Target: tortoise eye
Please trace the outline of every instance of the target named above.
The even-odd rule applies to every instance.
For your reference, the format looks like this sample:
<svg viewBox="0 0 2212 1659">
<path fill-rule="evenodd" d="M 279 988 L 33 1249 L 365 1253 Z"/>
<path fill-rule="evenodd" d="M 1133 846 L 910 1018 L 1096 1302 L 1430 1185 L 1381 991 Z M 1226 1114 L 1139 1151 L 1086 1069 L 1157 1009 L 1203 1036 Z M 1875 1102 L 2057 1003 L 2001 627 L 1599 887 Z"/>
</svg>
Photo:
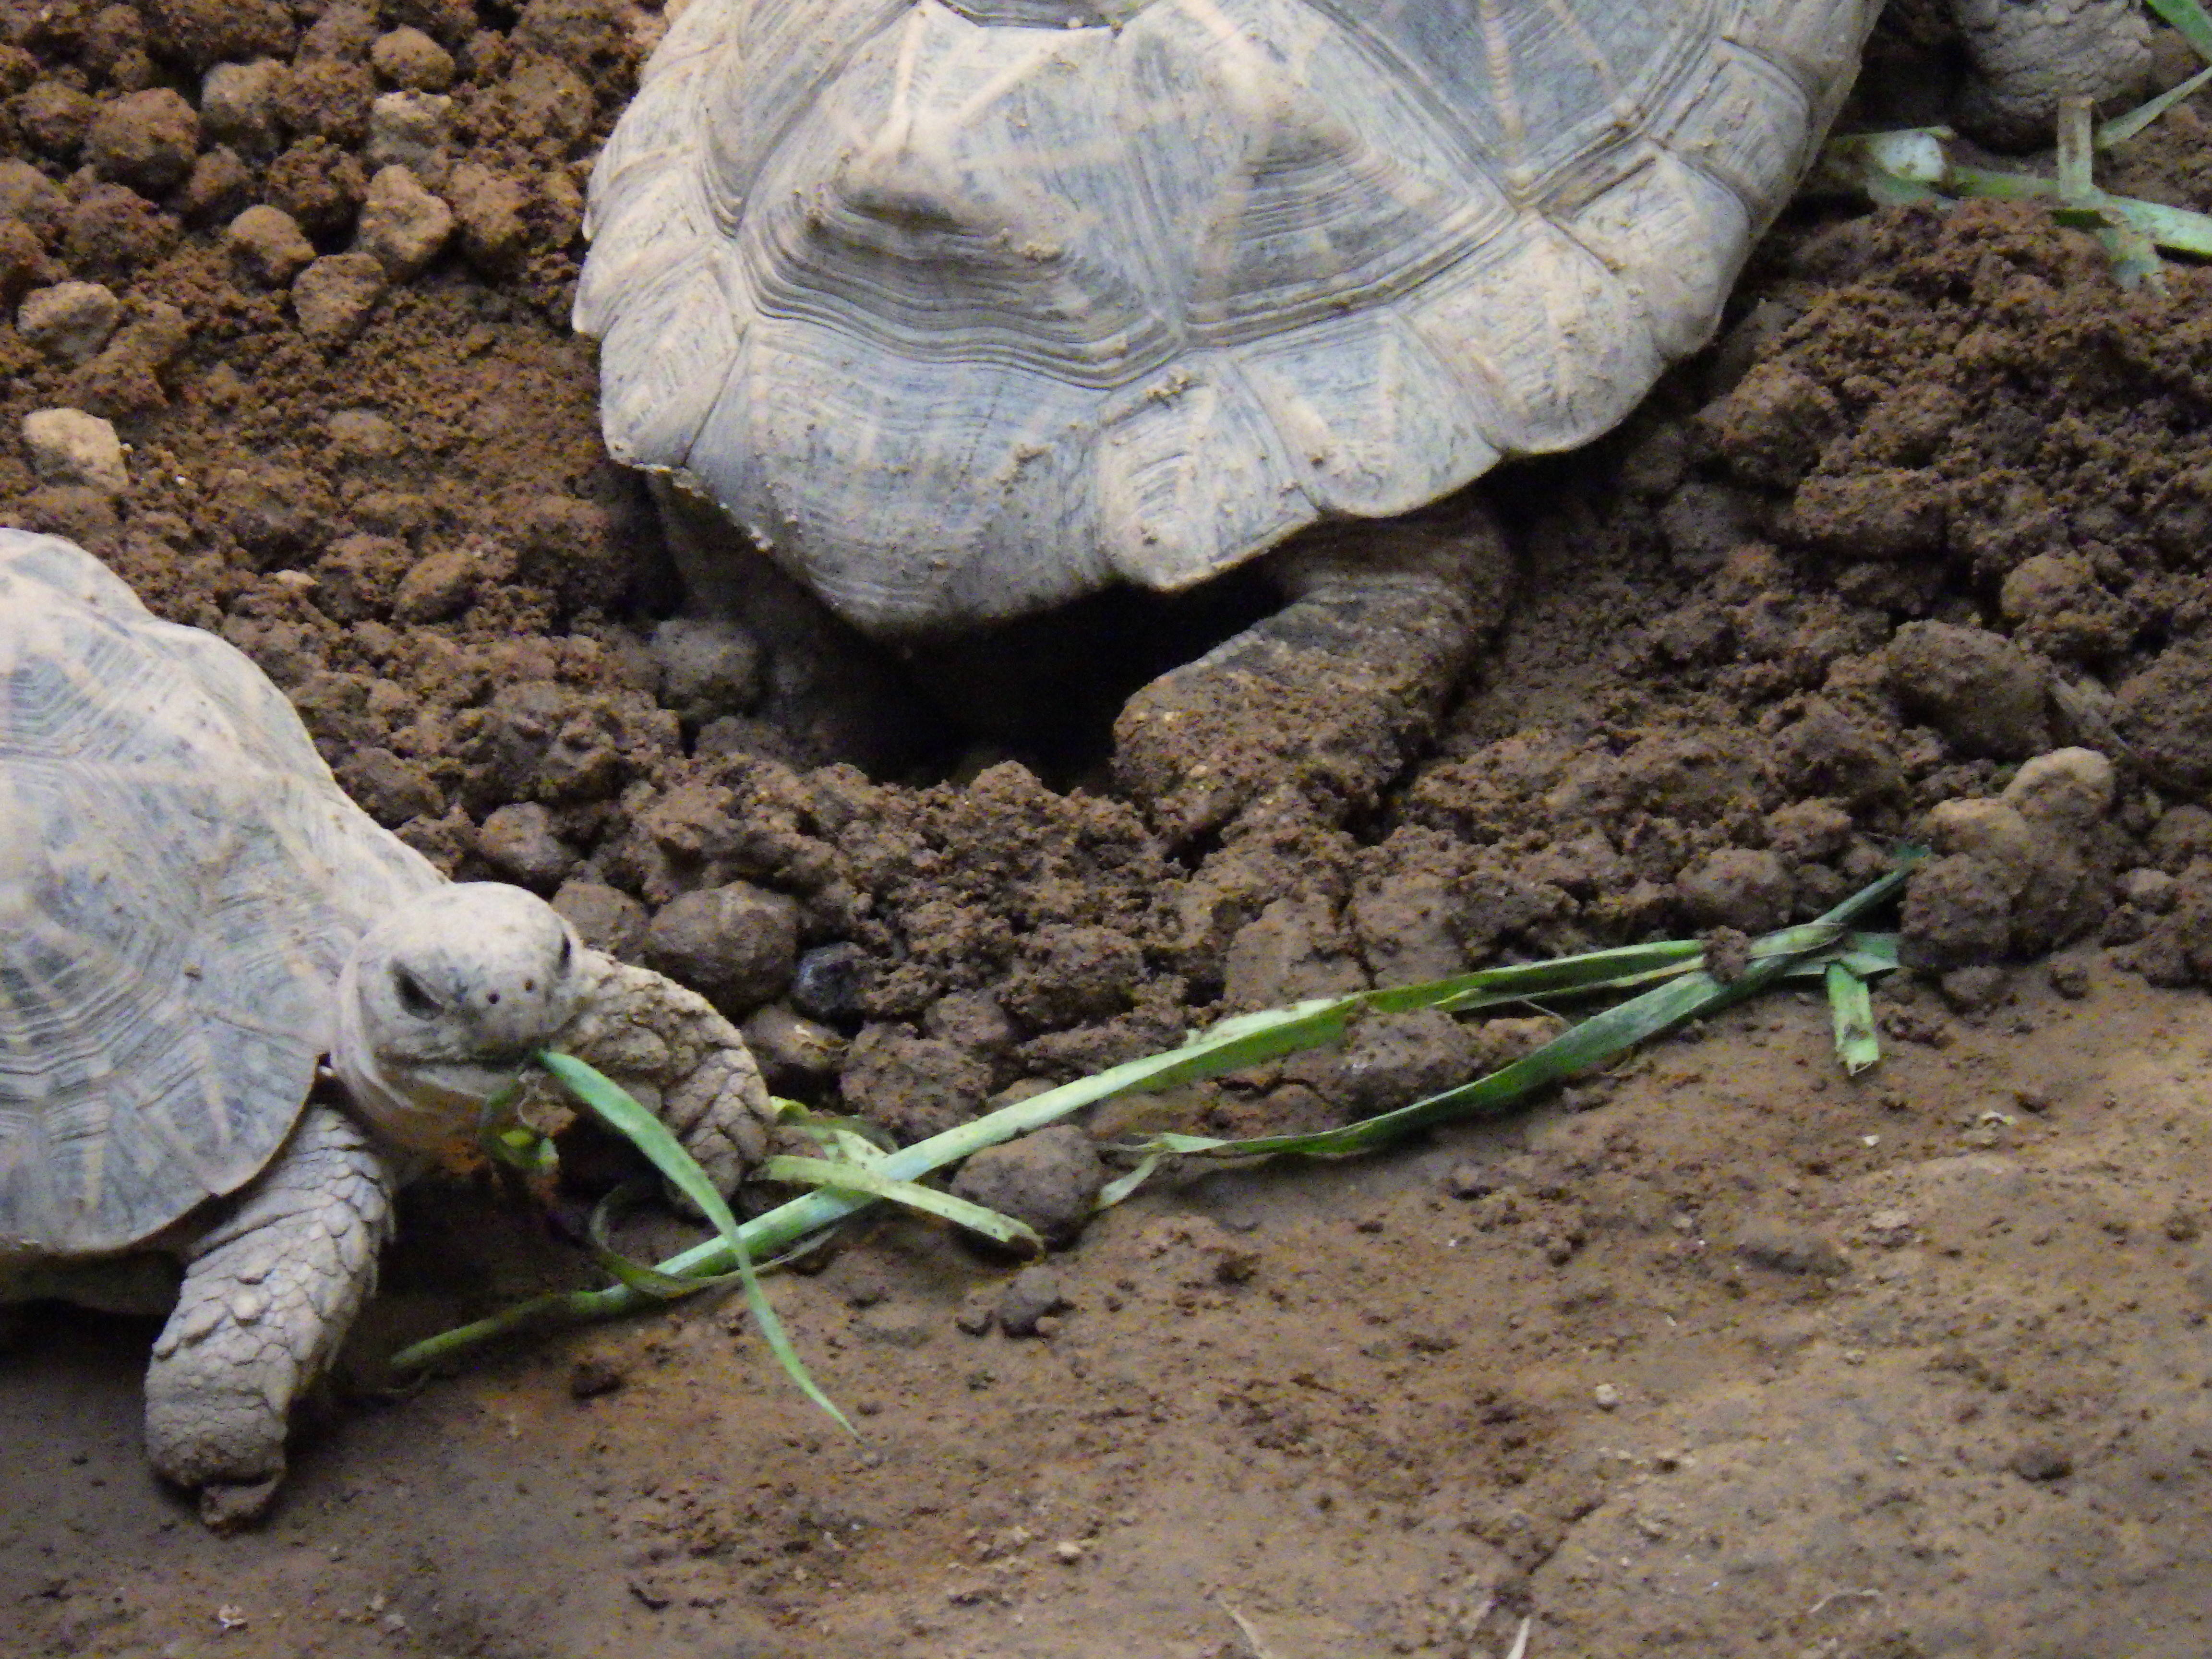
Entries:
<svg viewBox="0 0 2212 1659">
<path fill-rule="evenodd" d="M 404 967 L 395 966 L 391 972 L 394 993 L 402 1008 L 409 1014 L 418 1018 L 429 1018 L 440 1012 L 440 1005 Z"/>
</svg>

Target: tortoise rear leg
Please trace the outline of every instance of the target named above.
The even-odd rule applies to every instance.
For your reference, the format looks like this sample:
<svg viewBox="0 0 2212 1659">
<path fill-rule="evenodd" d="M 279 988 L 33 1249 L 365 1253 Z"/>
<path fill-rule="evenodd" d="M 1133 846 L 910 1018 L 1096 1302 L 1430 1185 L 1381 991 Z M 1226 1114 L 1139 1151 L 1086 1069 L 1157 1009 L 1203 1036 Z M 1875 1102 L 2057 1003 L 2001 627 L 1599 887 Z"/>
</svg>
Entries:
<svg viewBox="0 0 2212 1659">
<path fill-rule="evenodd" d="M 1504 617 L 1511 565 L 1502 533 L 1486 508 L 1387 521 L 1321 527 L 1275 555 L 1275 572 L 1290 603 L 1203 657 L 1152 682 L 1128 702 L 1115 727 L 1115 778 L 1170 841 L 1182 842 L 1270 806 L 1295 808 L 1333 822 L 1369 804 L 1432 737 L 1437 718 L 1480 641 Z"/>
<path fill-rule="evenodd" d="M 2048 143 L 2062 99 L 2084 96 L 2100 104 L 2131 101 L 2142 94 L 2152 65 L 2149 26 L 2136 0 L 1948 0 L 1975 72 L 1956 112 L 1960 124 L 1976 137 L 2008 148 Z"/>
<path fill-rule="evenodd" d="M 359 1128 L 332 1109 L 311 1105 L 285 1149 L 231 1213 L 191 1243 L 176 1308 L 155 1346 L 146 1383 L 147 1447 L 155 1467 L 168 1480 L 198 1492 L 203 1519 L 219 1529 L 249 1521 L 267 1506 L 284 1472 L 288 1422 L 295 1400 L 320 1376 L 374 1285 L 378 1255 L 391 1230 L 392 1178 Z"/>
</svg>

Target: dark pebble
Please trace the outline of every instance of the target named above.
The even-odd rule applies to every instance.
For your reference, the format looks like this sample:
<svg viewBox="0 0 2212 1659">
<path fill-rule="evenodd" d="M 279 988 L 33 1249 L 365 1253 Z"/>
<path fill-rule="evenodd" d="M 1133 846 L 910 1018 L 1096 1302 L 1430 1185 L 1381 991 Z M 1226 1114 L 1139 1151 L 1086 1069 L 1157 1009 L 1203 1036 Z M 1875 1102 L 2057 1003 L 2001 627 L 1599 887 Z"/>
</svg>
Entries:
<svg viewBox="0 0 2212 1659">
<path fill-rule="evenodd" d="M 866 994 L 873 977 L 873 962 L 860 946 L 847 941 L 817 946 L 799 957 L 790 984 L 789 997 L 793 1007 L 811 1018 L 835 1023 L 850 1023 L 864 1017 Z"/>
<path fill-rule="evenodd" d="M 568 1380 L 568 1390 L 573 1399 L 582 1401 L 609 1394 L 622 1387 L 625 1379 L 624 1371 L 611 1360 L 599 1356 L 587 1356 L 574 1362 Z"/>
<path fill-rule="evenodd" d="M 2010 1469 L 2023 1480 L 2036 1482 L 2057 1480 L 2073 1474 L 2074 1465 L 2067 1453 L 2045 1443 L 2038 1443 L 2025 1446 L 2016 1452 L 2009 1462 Z"/>
</svg>

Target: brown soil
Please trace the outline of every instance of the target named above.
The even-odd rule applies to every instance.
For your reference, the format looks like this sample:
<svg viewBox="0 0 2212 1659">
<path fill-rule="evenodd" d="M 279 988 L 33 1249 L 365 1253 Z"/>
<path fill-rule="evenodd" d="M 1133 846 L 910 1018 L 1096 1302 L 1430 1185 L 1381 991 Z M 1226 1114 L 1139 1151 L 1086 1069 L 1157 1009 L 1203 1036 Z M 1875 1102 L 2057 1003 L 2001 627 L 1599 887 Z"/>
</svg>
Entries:
<svg viewBox="0 0 2212 1659">
<path fill-rule="evenodd" d="M 1596 449 L 1497 481 L 1520 562 L 1516 610 L 1420 763 L 1373 802 L 1300 774 L 1220 835 L 1168 845 L 1103 784 L 1103 729 L 1050 754 L 958 743 L 884 661 L 854 703 L 843 641 L 783 612 L 687 634 L 651 503 L 599 448 L 591 348 L 567 335 L 581 183 L 658 21 L 599 0 L 496 5 L 0 3 L 0 286 L 9 304 L 68 280 L 103 283 L 122 305 L 91 343 L 0 325 L 0 427 L 59 404 L 112 418 L 131 447 L 121 495 L 35 477 L 20 445 L 0 446 L 0 520 L 63 531 L 107 557 L 165 615 L 222 631 L 284 686 L 362 804 L 455 872 L 528 881 L 608 944 L 690 977 L 751 1026 L 781 1084 L 910 1139 L 1018 1091 L 1154 1048 L 1227 1010 L 1668 933 L 1764 929 L 1825 908 L 1914 836 L 1936 844 L 1904 911 L 1912 972 L 1878 996 L 1887 1058 L 1863 1079 L 1840 1077 L 1817 1000 L 1772 995 L 1515 1118 L 1355 1164 L 1163 1179 L 1028 1280 L 915 1224 L 884 1224 L 776 1292 L 798 1340 L 863 1431 L 848 1442 L 776 1377 L 733 1306 L 531 1343 L 398 1399 L 375 1393 L 376 1359 L 404 1340 L 587 1271 L 573 1249 L 487 1190 L 418 1189 L 380 1298 L 266 1528 L 217 1540 L 144 1473 L 137 1443 L 143 1325 L 41 1309 L 0 1364 L 0 1650 L 64 1655 L 1146 1654 L 1201 1656 L 1503 1653 L 1524 1615 L 1546 1655 L 2197 1656 L 2212 1570 L 2212 1259 L 2203 986 L 2212 980 L 2212 273 L 2172 267 L 2165 294 L 2118 292 L 2094 243 L 2019 208 L 1796 216 L 1765 246 L 1725 336 Z M 1529 1041 L 1522 1020 L 1457 1036 L 1410 1025 L 1166 1101 L 1176 1121 L 1221 1133 L 1316 1125 L 1397 1103 L 1435 1073 Z M 2205 208 L 2204 117 L 2185 106 L 2113 165 L 2116 187 Z M 459 223 L 419 272 L 392 186 L 370 183 L 399 154 Z M 371 98 L 453 76 L 442 140 Z M 262 55 L 289 68 L 212 107 L 200 70 Z M 232 223 L 250 204 L 283 208 L 306 246 Z"/>
</svg>

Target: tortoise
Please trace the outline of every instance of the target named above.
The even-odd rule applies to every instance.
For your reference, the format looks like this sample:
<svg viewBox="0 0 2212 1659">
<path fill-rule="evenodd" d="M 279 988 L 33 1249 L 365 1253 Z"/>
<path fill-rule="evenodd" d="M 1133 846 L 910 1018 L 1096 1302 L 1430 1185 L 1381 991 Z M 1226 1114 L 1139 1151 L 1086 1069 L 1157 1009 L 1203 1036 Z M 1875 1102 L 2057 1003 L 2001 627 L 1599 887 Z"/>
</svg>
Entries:
<svg viewBox="0 0 2212 1659">
<path fill-rule="evenodd" d="M 833 611 L 891 641 L 986 627 L 1117 583 L 1178 591 L 1281 546 L 1308 526 L 1389 520 L 1450 495 L 1506 459 L 1578 447 L 1620 422 L 1665 368 L 1706 343 L 1751 244 L 1789 198 L 1849 88 L 1879 0 L 695 0 L 661 41 L 592 177 L 575 326 L 602 339 L 602 424 L 609 451 L 713 503 Z M 1241 798 L 1301 769 L 1355 796 L 1388 777 L 1503 604 L 1503 544 L 1480 516 L 1382 533 L 1300 537 L 1275 563 L 1294 602 L 1282 614 L 1133 700 L 1116 730 L 1121 780 L 1176 835 L 1217 824 Z M 2059 93 L 2118 94 L 2148 72 L 2148 30 L 2132 0 L 1918 0 L 1950 6 L 1972 59 L 1999 77 L 1983 113 L 1995 128 L 2049 119 Z M 732 562 L 678 550 L 707 608 L 734 609 Z M 1343 696 L 1315 729 L 1310 693 L 1333 681 Z"/>
<path fill-rule="evenodd" d="M 168 1311 L 146 1378 L 146 1448 L 159 1473 L 198 1495 L 203 1517 L 221 1527 L 258 1514 L 282 1480 L 291 1405 L 325 1370 L 374 1284 L 397 1182 L 473 1138 L 483 1103 L 548 1042 L 592 1060 L 644 1097 L 726 1189 L 760 1156 L 773 1114 L 755 1066 L 735 1030 L 694 993 L 583 947 L 571 925 L 536 894 L 496 883 L 454 884 L 343 795 L 290 705 L 246 657 L 215 635 L 155 619 L 118 576 L 59 538 L 0 529 L 0 1301 L 58 1296 L 119 1311 Z"/>
</svg>

